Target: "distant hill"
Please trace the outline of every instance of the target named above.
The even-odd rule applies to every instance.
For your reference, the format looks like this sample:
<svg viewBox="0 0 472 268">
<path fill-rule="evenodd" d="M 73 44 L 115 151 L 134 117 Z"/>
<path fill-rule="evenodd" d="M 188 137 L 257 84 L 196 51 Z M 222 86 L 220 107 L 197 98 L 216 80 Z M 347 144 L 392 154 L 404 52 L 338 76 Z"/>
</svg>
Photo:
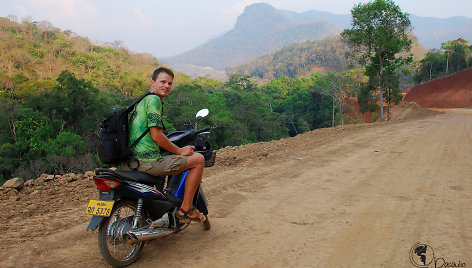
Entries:
<svg viewBox="0 0 472 268">
<path fill-rule="evenodd" d="M 234 66 L 245 62 L 253 58 L 295 43 L 300 43 L 312 40 L 319 40 L 331 35 L 336 35 L 340 33 L 341 29 L 326 21 L 314 21 L 307 23 L 299 23 L 288 18 L 280 11 L 267 4 L 261 3 L 246 6 L 244 13 L 238 17 L 235 27 L 224 35 L 218 38 L 212 40 L 192 50 L 177 56 L 163 59 L 177 69 L 182 71 L 186 68 L 194 66 L 209 67 L 218 70 L 223 70 L 227 67 Z M 192 75 L 192 72 L 187 69 L 186 73 Z M 206 71 L 210 72 L 211 69 L 207 68 L 202 71 Z"/>
<path fill-rule="evenodd" d="M 193 76 L 225 76 L 225 68 L 231 68 L 244 63 L 259 56 L 276 51 L 287 46 L 322 39 L 329 36 L 338 35 L 343 29 L 351 27 L 351 14 L 336 14 L 314 10 L 299 13 L 285 10 L 278 10 L 266 3 L 258 3 L 246 7 L 242 15 L 238 17 L 235 27 L 219 37 L 215 38 L 200 46 L 187 52 L 173 57 L 161 59 L 178 70 Z M 424 17 L 409 15 L 414 28 L 413 34 L 418 37 L 419 43 L 426 48 L 440 48 L 441 43 L 461 37 L 467 40 L 472 40 L 472 19 L 464 17 L 453 17 L 444 19 Z"/>
<path fill-rule="evenodd" d="M 16 23 L 0 16 L 0 96 L 3 90 L 13 91 L 21 98 L 35 93 L 35 91 L 53 87 L 58 75 L 64 70 L 71 70 L 78 78 L 82 78 L 92 82 L 97 88 L 107 90 L 118 90 L 124 95 L 136 95 L 149 86 L 150 75 L 161 63 L 152 55 L 144 53 L 132 53 L 118 43 L 96 45 L 86 38 L 78 35 L 68 30 L 64 31 L 45 21 Z M 176 72 L 176 84 L 188 78 L 184 75 Z"/>
<path fill-rule="evenodd" d="M 293 78 L 303 76 L 309 76 L 315 72 L 323 73 L 328 72 L 336 72 L 341 71 L 349 67 L 345 56 L 349 51 L 349 47 L 345 42 L 341 41 L 339 36 L 334 37 L 329 37 L 323 40 L 310 41 L 300 44 L 295 44 L 283 48 L 274 52 L 268 53 L 253 59 L 248 62 L 232 68 L 227 68 L 227 74 L 239 73 L 261 78 L 267 80 L 285 76 Z M 415 36 L 411 36 L 412 42 L 411 52 L 414 56 L 414 60 L 420 60 L 424 58 L 426 51 Z M 401 88 L 408 87 L 412 84 L 410 75 L 406 76 L 401 74 Z"/>
<path fill-rule="evenodd" d="M 441 48 L 441 43 L 460 38 L 468 40 L 472 40 L 472 19 L 464 17 L 453 17 L 442 19 L 427 17 L 422 17 L 411 15 L 410 19 L 414 28 L 413 33 L 418 37 L 421 44 L 426 48 Z"/>
<path fill-rule="evenodd" d="M 413 34 L 418 37 L 420 43 L 426 48 L 440 48 L 442 43 L 450 40 L 454 40 L 460 37 L 467 40 L 472 40 L 472 19 L 458 16 L 443 19 L 430 17 L 423 17 L 410 14 L 410 18 L 413 28 Z M 308 11 L 299 13 L 291 11 L 281 10 L 281 13 L 291 20 L 301 23 L 305 23 L 313 21 L 327 21 L 342 29 L 351 28 L 351 14 L 335 14 L 327 12 L 317 11 Z"/>
<path fill-rule="evenodd" d="M 345 29 L 350 27 L 351 23 L 351 16 L 343 14 L 336 14 L 328 12 L 312 10 L 299 13 L 297 12 L 285 10 L 280 10 L 281 13 L 289 19 L 298 23 L 307 23 L 315 21 L 328 21 L 336 26 L 341 29 Z"/>
<path fill-rule="evenodd" d="M 253 59 L 246 63 L 227 69 L 228 74 L 237 73 L 245 74 L 269 80 L 279 77 L 284 76 L 293 78 L 303 76 L 308 76 L 314 72 L 320 72 L 322 73 L 332 71 L 334 72 L 343 70 L 348 65 L 345 56 L 349 49 L 348 45 L 340 40 L 338 37 L 333 37 L 318 41 L 310 41 L 300 44 L 295 44 Z"/>
</svg>

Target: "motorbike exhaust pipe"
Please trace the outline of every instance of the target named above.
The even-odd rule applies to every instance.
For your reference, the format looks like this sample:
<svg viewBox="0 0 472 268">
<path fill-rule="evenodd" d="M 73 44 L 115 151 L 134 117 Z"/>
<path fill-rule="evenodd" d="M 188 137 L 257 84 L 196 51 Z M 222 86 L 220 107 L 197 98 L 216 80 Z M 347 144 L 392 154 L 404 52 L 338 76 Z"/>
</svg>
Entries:
<svg viewBox="0 0 472 268">
<path fill-rule="evenodd" d="M 159 228 L 151 229 L 145 228 L 147 229 L 142 229 L 134 230 L 130 231 L 123 235 L 123 237 L 124 241 L 128 244 L 134 244 L 141 241 L 146 241 L 166 236 L 171 234 L 174 233 L 174 230 L 166 228 Z"/>
</svg>

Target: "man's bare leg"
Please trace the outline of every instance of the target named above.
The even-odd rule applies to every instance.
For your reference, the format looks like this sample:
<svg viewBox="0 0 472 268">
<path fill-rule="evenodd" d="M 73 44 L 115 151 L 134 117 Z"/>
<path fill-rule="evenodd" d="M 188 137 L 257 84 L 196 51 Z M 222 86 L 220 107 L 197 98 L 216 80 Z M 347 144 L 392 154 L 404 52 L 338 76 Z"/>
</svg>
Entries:
<svg viewBox="0 0 472 268">
<path fill-rule="evenodd" d="M 189 211 L 192 207 L 194 197 L 195 193 L 199 186 L 201 181 L 204 165 L 204 156 L 198 153 L 193 153 L 192 155 L 188 156 L 187 160 L 186 169 L 190 169 L 186 179 L 185 185 L 184 198 L 181 207 L 181 209 L 185 211 Z M 195 217 L 198 215 L 198 219 L 203 219 L 204 215 L 197 210 L 188 214 L 189 217 Z M 183 215 L 183 212 L 179 212 L 180 215 Z"/>
</svg>

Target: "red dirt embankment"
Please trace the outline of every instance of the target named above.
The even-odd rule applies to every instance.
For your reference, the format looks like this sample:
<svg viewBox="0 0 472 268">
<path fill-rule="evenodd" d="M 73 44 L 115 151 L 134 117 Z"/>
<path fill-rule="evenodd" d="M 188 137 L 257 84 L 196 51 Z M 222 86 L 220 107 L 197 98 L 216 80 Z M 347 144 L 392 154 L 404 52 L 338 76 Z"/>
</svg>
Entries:
<svg viewBox="0 0 472 268">
<path fill-rule="evenodd" d="M 415 102 L 422 107 L 433 108 L 459 108 L 472 107 L 472 69 L 469 69 L 451 76 L 420 85 L 412 88 L 406 96 L 403 102 Z"/>
</svg>

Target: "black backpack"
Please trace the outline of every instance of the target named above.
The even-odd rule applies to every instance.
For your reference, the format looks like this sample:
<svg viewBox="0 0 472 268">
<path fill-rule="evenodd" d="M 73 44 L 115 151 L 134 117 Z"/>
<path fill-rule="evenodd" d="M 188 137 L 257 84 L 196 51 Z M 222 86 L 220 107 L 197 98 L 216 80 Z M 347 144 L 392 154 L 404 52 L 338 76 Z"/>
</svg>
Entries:
<svg viewBox="0 0 472 268">
<path fill-rule="evenodd" d="M 100 142 L 98 148 L 98 155 L 101 161 L 105 164 L 119 164 L 129 159 L 131 154 L 131 148 L 135 146 L 150 130 L 149 128 L 135 141 L 130 145 L 128 145 L 129 139 L 128 115 L 142 99 L 151 94 L 156 95 L 156 93 L 148 92 L 139 97 L 139 98 L 127 108 L 117 109 L 101 123 L 99 136 L 100 138 Z"/>
</svg>

